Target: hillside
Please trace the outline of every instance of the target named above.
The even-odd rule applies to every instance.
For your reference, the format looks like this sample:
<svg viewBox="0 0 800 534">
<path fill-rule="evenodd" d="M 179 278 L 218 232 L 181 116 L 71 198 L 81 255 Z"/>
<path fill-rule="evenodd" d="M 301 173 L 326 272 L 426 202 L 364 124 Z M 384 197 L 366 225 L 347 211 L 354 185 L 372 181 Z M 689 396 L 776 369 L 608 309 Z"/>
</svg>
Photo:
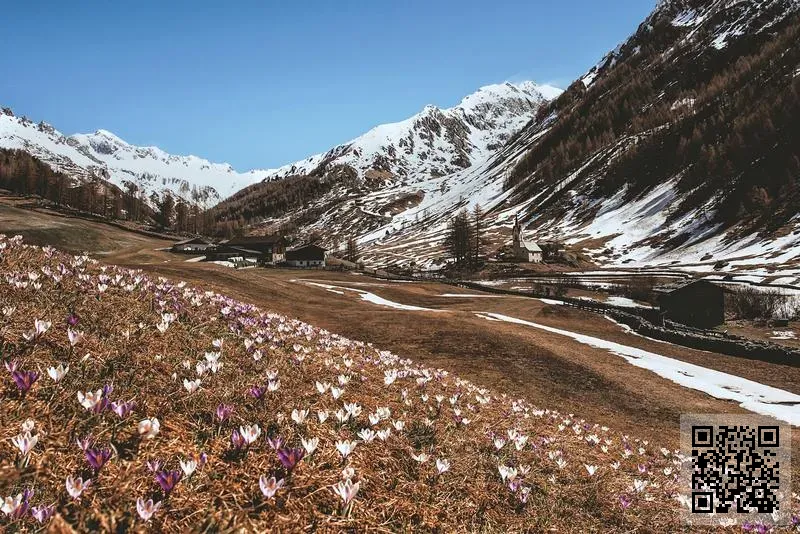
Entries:
<svg viewBox="0 0 800 534">
<path fill-rule="evenodd" d="M 535 119 L 483 162 L 441 177 L 429 176 L 414 183 L 316 196 L 301 209 L 287 210 L 266 223 L 297 222 L 304 229 L 322 233 L 334 247 L 349 235 L 358 235 L 367 263 L 435 267 L 444 261 L 443 238 L 452 213 L 480 204 L 487 214 L 486 226 L 494 249 L 507 243 L 515 215 L 520 217 L 534 239 L 561 240 L 603 265 L 662 266 L 678 263 L 705 272 L 724 259 L 731 269 L 770 270 L 793 277 L 800 272 L 797 180 L 800 176 L 800 98 L 800 50 L 795 45 L 800 29 L 797 0 L 769 0 L 756 3 L 718 0 L 671 0 L 660 2 L 636 31 L 550 104 L 541 106 Z"/>
<path fill-rule="evenodd" d="M 150 199 L 154 195 L 160 196 L 167 192 L 190 203 L 208 207 L 241 188 L 264 178 L 266 174 L 261 171 L 237 172 L 228 164 L 214 163 L 195 156 L 170 155 L 157 147 L 142 147 L 131 145 L 109 131 L 101 130 L 88 134 L 64 135 L 46 122 L 35 123 L 27 118 L 14 116 L 11 110 L 5 108 L 0 113 L 0 148 L 24 150 L 57 171 L 67 175 L 78 183 L 90 181 L 94 177 L 107 180 L 112 184 L 155 205 Z"/>
<path fill-rule="evenodd" d="M 154 529 L 228 529 L 371 528 L 380 525 L 391 530 L 547 530 L 570 531 L 647 530 L 669 532 L 677 529 L 674 494 L 677 457 L 657 444 L 618 434 L 597 423 L 486 390 L 453 375 L 210 292 L 55 251 L 25 245 L 18 239 L 0 238 L 0 260 L 4 377 L 3 436 L 27 438 L 24 453 L 9 439 L 0 458 L 0 496 L 20 496 L 13 513 L 0 520 L 6 525 L 33 527 L 35 515 L 56 528 L 123 530 L 148 522 Z M 333 490 L 341 485 L 350 500 L 341 499 Z"/>
</svg>

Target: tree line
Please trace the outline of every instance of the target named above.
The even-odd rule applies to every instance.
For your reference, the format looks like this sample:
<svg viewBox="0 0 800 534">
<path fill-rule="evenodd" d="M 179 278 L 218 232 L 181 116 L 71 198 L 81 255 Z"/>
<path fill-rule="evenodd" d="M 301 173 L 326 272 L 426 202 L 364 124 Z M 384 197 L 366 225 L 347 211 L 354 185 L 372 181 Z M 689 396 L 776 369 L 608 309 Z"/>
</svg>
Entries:
<svg viewBox="0 0 800 534">
<path fill-rule="evenodd" d="M 444 244 L 448 257 L 452 259 L 455 267 L 462 270 L 478 269 L 482 264 L 486 242 L 483 223 L 484 214 L 480 206 L 476 205 L 470 213 L 465 208 L 454 215 L 449 222 Z"/>
</svg>

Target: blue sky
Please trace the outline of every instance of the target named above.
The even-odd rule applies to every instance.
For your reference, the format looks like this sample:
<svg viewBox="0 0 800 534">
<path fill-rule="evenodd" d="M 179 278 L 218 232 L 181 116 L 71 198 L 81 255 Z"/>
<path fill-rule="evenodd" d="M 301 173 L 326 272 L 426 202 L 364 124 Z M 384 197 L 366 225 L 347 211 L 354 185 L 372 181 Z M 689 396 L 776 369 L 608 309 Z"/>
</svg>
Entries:
<svg viewBox="0 0 800 534">
<path fill-rule="evenodd" d="M 0 49 L 0 104 L 32 119 L 47 121 L 66 134 L 108 129 L 134 145 L 156 145 L 171 153 L 196 155 L 233 164 L 239 170 L 273 167 L 306 157 L 358 136 L 377 124 L 405 119 L 429 103 L 448 108 L 484 84 L 527 79 L 565 87 L 636 29 L 655 4 L 655 0 L 571 1 L 534 0 L 450 1 L 439 0 L 283 1 L 202 1 L 70 2 L 29 0 L 4 4 L 0 27 L 4 39 Z"/>
</svg>

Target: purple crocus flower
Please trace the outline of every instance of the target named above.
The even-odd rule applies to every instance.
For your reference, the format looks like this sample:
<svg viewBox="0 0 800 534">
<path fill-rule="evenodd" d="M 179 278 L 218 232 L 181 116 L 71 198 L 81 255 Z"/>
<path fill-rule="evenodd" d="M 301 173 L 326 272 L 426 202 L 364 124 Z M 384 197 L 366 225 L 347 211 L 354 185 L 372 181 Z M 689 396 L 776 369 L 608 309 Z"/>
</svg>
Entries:
<svg viewBox="0 0 800 534">
<path fill-rule="evenodd" d="M 162 462 L 161 460 L 156 459 L 154 460 L 147 460 L 146 464 L 149 470 L 154 473 L 158 472 L 161 468 Z"/>
<path fill-rule="evenodd" d="M 266 386 L 253 386 L 249 388 L 248 393 L 256 399 L 259 400 L 263 398 L 267 390 Z"/>
<path fill-rule="evenodd" d="M 9 373 L 13 373 L 17 370 L 18 364 L 17 360 L 10 360 L 4 362 L 4 365 L 6 369 Z"/>
<path fill-rule="evenodd" d="M 621 506 L 623 510 L 625 510 L 630 507 L 632 501 L 631 500 L 629 496 L 625 495 L 620 495 L 619 499 L 620 505 Z"/>
<path fill-rule="evenodd" d="M 51 504 L 49 505 L 45 505 L 35 506 L 31 508 L 31 514 L 40 524 L 44 524 L 51 518 L 54 513 L 55 508 L 55 504 Z"/>
<path fill-rule="evenodd" d="M 108 397 L 113 391 L 114 389 L 113 384 L 105 384 L 102 389 L 104 397 Z"/>
<path fill-rule="evenodd" d="M 278 457 L 284 467 L 290 471 L 301 461 L 305 454 L 305 450 L 302 448 L 280 448 L 277 452 Z"/>
<path fill-rule="evenodd" d="M 93 438 L 91 436 L 87 436 L 85 437 L 76 439 L 76 442 L 79 448 L 84 452 L 92 446 L 93 442 Z"/>
<path fill-rule="evenodd" d="M 233 406 L 224 404 L 219 404 L 216 409 L 216 416 L 219 421 L 223 422 L 227 420 L 233 411 Z"/>
<path fill-rule="evenodd" d="M 12 372 L 12 378 L 23 395 L 27 393 L 38 378 L 39 374 L 35 371 L 18 371 L 16 370 Z"/>
<path fill-rule="evenodd" d="M 271 437 L 267 437 L 267 441 L 270 446 L 276 451 L 282 447 L 283 443 L 283 439 L 279 436 L 278 436 L 274 438 Z"/>
<path fill-rule="evenodd" d="M 198 467 L 202 468 L 207 462 L 208 460 L 208 455 L 204 452 L 203 452 L 199 455 L 198 460 Z"/>
<path fill-rule="evenodd" d="M 76 326 L 79 322 L 79 317 L 73 312 L 68 315 L 66 319 L 67 324 L 71 327 L 72 327 Z"/>
<path fill-rule="evenodd" d="M 246 443 L 244 439 L 241 435 L 237 429 L 233 429 L 231 437 L 231 442 L 234 448 L 238 450 L 242 448 Z"/>
<path fill-rule="evenodd" d="M 12 519 L 19 519 L 23 517 L 28 513 L 29 509 L 29 501 L 33 496 L 35 492 L 31 489 L 25 489 L 22 493 L 22 499 L 19 505 L 13 512 L 11 515 Z"/>
<path fill-rule="evenodd" d="M 132 412 L 135 406 L 135 401 L 116 401 L 111 403 L 111 408 L 119 417 L 124 419 L 126 417 Z"/>
<path fill-rule="evenodd" d="M 169 494 L 181 479 L 182 477 L 182 472 L 178 470 L 172 470 L 170 471 L 160 471 L 155 474 L 155 479 L 166 495 Z"/>
<path fill-rule="evenodd" d="M 90 466 L 94 469 L 95 473 L 99 472 L 100 470 L 111 457 L 111 450 L 106 448 L 102 449 L 98 448 L 88 448 L 84 451 L 86 459 Z"/>
</svg>

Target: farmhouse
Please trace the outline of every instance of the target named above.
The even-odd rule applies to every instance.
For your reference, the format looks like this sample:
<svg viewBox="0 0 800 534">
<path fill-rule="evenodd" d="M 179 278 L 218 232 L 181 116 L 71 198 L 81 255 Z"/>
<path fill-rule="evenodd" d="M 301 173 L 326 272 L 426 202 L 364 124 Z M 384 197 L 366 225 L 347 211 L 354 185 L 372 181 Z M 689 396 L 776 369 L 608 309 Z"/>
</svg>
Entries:
<svg viewBox="0 0 800 534">
<path fill-rule="evenodd" d="M 258 254 L 257 260 L 263 264 L 274 264 L 283 261 L 285 257 L 285 241 L 282 236 L 275 234 L 276 235 L 260 236 L 236 237 L 220 243 L 228 247 L 244 249 L 248 251 L 256 251 Z"/>
<path fill-rule="evenodd" d="M 263 255 L 260 251 L 241 247 L 237 247 L 224 244 L 220 244 L 207 250 L 205 258 L 208 261 L 232 261 L 237 259 L 248 260 L 255 262 L 261 262 Z"/>
<path fill-rule="evenodd" d="M 711 328 L 724 323 L 725 309 L 725 289 L 718 285 L 706 280 L 697 280 L 679 286 L 656 288 L 656 292 L 659 296 L 659 305 L 664 318 L 682 324 L 698 328 Z"/>
<path fill-rule="evenodd" d="M 326 258 L 326 249 L 314 244 L 308 244 L 299 246 L 286 251 L 286 261 L 288 265 L 296 267 L 324 267 Z"/>
<path fill-rule="evenodd" d="M 171 252 L 189 254 L 201 253 L 205 252 L 208 248 L 214 246 L 211 240 L 201 237 L 197 237 L 178 242 L 172 245 Z"/>
<path fill-rule="evenodd" d="M 515 216 L 515 223 L 513 229 L 513 250 L 514 256 L 517 261 L 532 263 L 541 263 L 543 258 L 542 249 L 536 243 L 526 241 L 523 235 L 521 225 Z"/>
</svg>

